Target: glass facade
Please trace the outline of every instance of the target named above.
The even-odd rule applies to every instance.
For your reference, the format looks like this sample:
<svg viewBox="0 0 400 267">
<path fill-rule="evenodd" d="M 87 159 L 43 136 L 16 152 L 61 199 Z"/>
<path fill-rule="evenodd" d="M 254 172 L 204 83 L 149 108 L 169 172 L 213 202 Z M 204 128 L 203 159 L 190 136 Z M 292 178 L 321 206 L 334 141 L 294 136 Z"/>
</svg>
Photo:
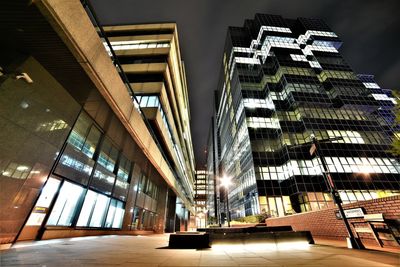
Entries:
<svg viewBox="0 0 400 267">
<path fill-rule="evenodd" d="M 92 24 L 96 20 L 81 20 L 84 24 L 72 23 L 63 11 L 67 9 L 83 16 L 89 11 L 78 2 L 72 6 L 60 5 L 48 5 L 49 14 L 35 4 L 27 5 L 4 5 L 4 23 L 0 24 L 1 31 L 5 37 L 0 44 L 0 187 L 5 194 L 0 195 L 0 244 L 18 241 L 81 235 L 88 232 L 95 234 L 110 229 L 131 230 L 135 221 L 134 211 L 140 209 L 138 229 L 151 230 L 161 233 L 168 227 L 171 231 L 175 230 L 170 222 L 174 219 L 176 194 L 181 194 L 187 208 L 191 209 L 194 161 L 190 132 L 188 99 L 184 71 L 180 56 L 175 23 L 163 24 L 165 38 L 159 35 L 160 24 L 132 25 L 111 28 L 110 38 L 120 35 L 118 29 L 130 29 L 129 34 L 139 36 L 140 42 L 112 42 L 124 65 L 161 64 L 168 73 L 168 86 L 163 84 L 164 78 L 163 73 L 154 73 L 149 68 L 137 74 L 128 73 L 130 81 L 120 80 L 121 64 L 115 72 L 115 58 L 109 59 L 102 43 L 97 38 L 92 38 L 83 44 L 79 32 L 83 29 L 94 36 L 98 33 Z M 168 165 L 170 158 L 164 158 L 162 147 L 156 143 L 154 130 L 134 100 L 132 91 L 126 93 L 124 83 L 129 87 L 133 83 L 143 97 L 143 105 L 158 112 L 155 107 L 159 108 L 165 125 L 167 120 L 176 141 L 169 156 L 176 156 L 177 173 Z M 83 47 L 93 47 L 98 53 L 92 54 Z M 60 37 L 70 32 L 77 34 L 66 39 Z M 51 22 L 54 16 L 58 18 L 57 27 Z M 81 64 L 88 64 L 94 68 L 86 68 Z M 168 208 L 168 217 L 164 216 Z"/>
<path fill-rule="evenodd" d="M 72 131 L 67 140 L 67 144 L 55 171 L 56 174 L 64 177 L 68 176 L 76 182 L 87 185 L 95 163 L 93 159 L 96 148 L 99 144 L 101 133 L 99 129 L 95 126 L 93 122 L 86 113 L 82 113 L 79 117 Z"/>
<path fill-rule="evenodd" d="M 198 228 L 202 227 L 206 227 L 207 223 L 207 219 L 208 220 L 210 215 L 209 215 L 206 204 L 207 198 L 206 192 L 207 182 L 207 173 L 205 169 L 198 169 L 197 171 L 196 169 L 195 190 L 195 195 L 196 217 L 196 225 Z"/>
<path fill-rule="evenodd" d="M 67 140 L 65 149 L 55 170 L 55 175 L 62 176 L 64 180 L 46 226 L 63 226 L 83 228 L 122 228 L 123 219 L 125 212 L 125 202 L 127 198 L 134 164 L 117 147 L 107 135 L 103 134 L 101 130 L 88 115 L 86 112 L 82 112 L 76 122 Z M 140 210 L 141 218 L 133 216 L 131 229 L 153 230 L 156 222 L 157 212 L 157 202 L 160 189 L 156 182 L 142 173 L 139 179 L 134 179 L 135 185 L 133 186 L 136 196 L 134 200 L 136 215 Z M 81 168 L 83 159 L 87 162 L 91 162 L 91 167 Z M 72 164 L 65 165 L 66 159 Z"/>
<path fill-rule="evenodd" d="M 63 226 L 71 226 L 74 218 L 77 211 L 77 207 L 82 196 L 85 190 L 80 186 L 69 182 L 65 182 L 61 188 L 60 192 L 54 207 L 53 208 L 51 214 L 47 223 L 48 225 Z"/>
<path fill-rule="evenodd" d="M 68 94 L 63 84 L 59 83 L 46 66 L 30 53 L 21 53 L 16 46 L 4 41 L 0 45 L 0 159 L 0 218 L 1 231 L 0 238 L 0 243 L 9 243 L 14 240 L 25 223 L 33 227 L 43 220 L 43 213 L 35 209 L 30 217 L 31 211 L 54 164 L 54 160 L 60 152 L 63 145 L 79 112 L 80 108 L 71 95 Z M 47 199 L 43 197 L 38 205 L 44 210 L 48 208 Z M 30 80 L 24 78 L 16 79 L 20 72 L 26 73 Z M 51 194 L 52 188 L 47 188 L 44 194 Z M 7 31 L 2 28 L 2 32 L 7 35 Z"/>
<path fill-rule="evenodd" d="M 88 115 L 86 112 L 81 112 L 67 140 L 66 145 L 55 170 L 55 174 L 65 179 L 62 185 L 59 193 L 47 222 L 48 226 L 88 227 L 95 228 L 121 228 L 125 203 L 120 200 L 125 200 L 131 174 L 131 162 L 116 147 L 109 138 L 101 132 L 101 130 Z"/>
<path fill-rule="evenodd" d="M 328 165 L 329 171 L 344 203 L 400 194 L 400 162 L 388 152 L 394 136 L 393 130 L 394 118 L 392 108 L 396 102 L 389 90 L 381 89 L 370 75 L 356 75 L 338 52 L 342 42 L 322 20 L 301 18 L 295 20 L 285 19 L 280 16 L 257 14 L 253 20 L 246 20 L 243 27 L 229 27 L 225 48 L 218 92 L 217 126 L 220 145 L 219 167 L 223 174 L 231 177 L 235 185 L 229 189 L 229 204 L 232 218 L 264 213 L 270 216 L 279 216 L 330 207 L 333 203 L 322 175 L 322 165 L 319 158 L 309 153 L 310 145 L 303 145 L 310 142 L 312 133 L 319 140 L 328 140 L 321 143 L 320 150 Z"/>
<path fill-rule="evenodd" d="M 156 225 L 156 220 L 158 216 L 157 209 L 158 201 L 160 192 L 160 188 L 155 182 L 150 180 L 145 174 L 141 174 L 137 184 L 134 189 L 137 193 L 136 203 L 134 209 L 132 210 L 133 214 L 131 229 L 138 230 L 152 230 Z"/>
</svg>

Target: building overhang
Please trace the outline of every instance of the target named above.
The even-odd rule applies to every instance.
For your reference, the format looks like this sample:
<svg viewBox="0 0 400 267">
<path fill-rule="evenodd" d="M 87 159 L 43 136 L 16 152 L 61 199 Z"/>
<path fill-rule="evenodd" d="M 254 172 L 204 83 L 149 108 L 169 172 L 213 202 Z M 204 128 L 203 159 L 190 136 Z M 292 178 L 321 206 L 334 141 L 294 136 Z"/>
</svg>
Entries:
<svg viewBox="0 0 400 267">
<path fill-rule="evenodd" d="M 155 133 L 159 138 L 167 149 L 166 149 L 169 156 L 175 160 L 176 160 L 174 156 L 173 149 L 173 145 L 170 138 L 169 139 L 168 130 L 163 121 L 160 110 L 156 107 L 145 107 L 141 109 L 148 120 L 149 120 L 152 125 L 152 126 L 155 131 Z"/>
</svg>

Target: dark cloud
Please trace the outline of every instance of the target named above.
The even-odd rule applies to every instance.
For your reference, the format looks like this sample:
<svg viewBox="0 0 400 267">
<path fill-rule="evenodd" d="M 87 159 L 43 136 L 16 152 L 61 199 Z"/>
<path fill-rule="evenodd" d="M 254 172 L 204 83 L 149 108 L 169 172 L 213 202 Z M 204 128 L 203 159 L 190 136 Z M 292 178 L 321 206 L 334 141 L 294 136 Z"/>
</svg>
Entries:
<svg viewBox="0 0 400 267">
<path fill-rule="evenodd" d="M 162 22 L 172 21 L 177 22 L 182 54 L 186 66 L 192 121 L 191 127 L 197 165 L 204 165 L 204 149 L 206 145 L 210 118 L 212 114 L 212 91 L 216 90 L 227 26 L 242 26 L 245 18 L 253 18 L 255 13 L 278 14 L 288 18 L 305 17 L 318 17 L 324 19 L 327 23 L 340 37 L 345 42 L 340 52 L 357 73 L 375 74 L 376 79 L 382 87 L 391 88 L 399 88 L 400 56 L 398 49 L 400 38 L 400 17 L 397 13 L 400 9 L 400 1 L 396 0 L 390 1 L 385 0 L 379 1 L 358 0 L 346 1 L 320 0 L 316 1 L 278 0 L 163 0 L 156 1 L 152 0 L 142 1 L 124 0 L 91 0 L 102 23 L 107 24 Z"/>
</svg>

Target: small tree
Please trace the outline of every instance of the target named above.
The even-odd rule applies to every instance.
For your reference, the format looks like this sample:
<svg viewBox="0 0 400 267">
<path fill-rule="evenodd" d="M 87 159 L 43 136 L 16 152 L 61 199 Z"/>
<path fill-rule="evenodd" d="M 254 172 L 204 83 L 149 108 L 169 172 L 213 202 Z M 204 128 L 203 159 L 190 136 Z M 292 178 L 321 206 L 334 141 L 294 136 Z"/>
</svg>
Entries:
<svg viewBox="0 0 400 267">
<path fill-rule="evenodd" d="M 208 219 L 208 223 L 209 225 L 213 225 L 216 224 L 216 218 L 213 216 L 209 216 Z"/>
</svg>

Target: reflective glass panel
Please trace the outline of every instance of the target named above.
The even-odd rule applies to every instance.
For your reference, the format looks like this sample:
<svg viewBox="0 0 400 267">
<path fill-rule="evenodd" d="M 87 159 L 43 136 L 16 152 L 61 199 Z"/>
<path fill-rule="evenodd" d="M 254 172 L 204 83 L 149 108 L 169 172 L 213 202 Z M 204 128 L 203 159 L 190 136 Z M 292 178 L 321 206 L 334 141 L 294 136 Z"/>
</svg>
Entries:
<svg viewBox="0 0 400 267">
<path fill-rule="evenodd" d="M 111 194 L 114 184 L 116 176 L 114 172 L 115 166 L 117 160 L 118 154 L 118 150 L 114 147 L 109 139 L 106 137 L 102 145 L 97 164 L 92 181 L 90 187 L 98 190 L 106 194 Z"/>
<path fill-rule="evenodd" d="M 123 203 L 119 201 L 117 201 L 116 213 L 115 214 L 112 227 L 115 228 L 121 228 L 122 226 L 122 222 L 124 214 L 124 210 L 125 211 L 123 207 Z"/>
<path fill-rule="evenodd" d="M 110 203 L 110 198 L 104 195 L 95 192 L 88 189 L 85 199 L 78 221 L 77 226 L 88 227 L 102 227 L 104 223 L 103 223 L 107 212 L 109 201 Z"/>
<path fill-rule="evenodd" d="M 106 195 L 98 194 L 97 197 L 95 206 L 92 215 L 89 226 L 94 227 L 101 227 L 105 218 L 110 198 L 105 196 Z"/>
<path fill-rule="evenodd" d="M 94 192 L 90 190 L 88 190 L 85 199 L 77 224 L 77 226 L 88 226 L 89 218 L 90 220 L 91 213 L 96 202 L 96 200 L 97 194 Z"/>
<path fill-rule="evenodd" d="M 77 205 L 82 196 L 84 189 L 80 186 L 73 184 L 69 182 L 65 181 L 60 191 L 60 193 L 54 206 L 51 214 L 47 223 L 49 225 L 67 226 L 71 226 L 74 217 L 76 212 Z"/>
<path fill-rule="evenodd" d="M 129 179 L 131 168 L 131 163 L 126 157 L 122 155 L 120 158 L 118 170 L 117 175 L 117 180 L 115 184 L 113 195 L 114 196 L 122 200 L 125 200 L 128 191 L 129 183 Z"/>
<path fill-rule="evenodd" d="M 92 172 L 94 162 L 92 158 L 101 137 L 101 133 L 90 118 L 84 111 L 79 116 L 68 138 L 66 146 L 56 168 L 55 173 L 74 181 L 86 185 Z"/>
</svg>

